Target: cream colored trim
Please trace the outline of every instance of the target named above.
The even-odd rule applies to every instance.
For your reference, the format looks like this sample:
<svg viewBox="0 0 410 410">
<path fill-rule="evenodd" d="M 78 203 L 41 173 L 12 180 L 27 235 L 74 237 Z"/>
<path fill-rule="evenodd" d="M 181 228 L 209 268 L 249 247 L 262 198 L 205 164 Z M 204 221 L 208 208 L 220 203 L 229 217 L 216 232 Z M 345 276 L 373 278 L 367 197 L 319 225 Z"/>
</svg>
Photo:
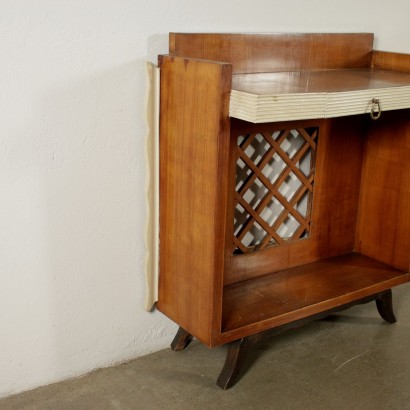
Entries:
<svg viewBox="0 0 410 410">
<path fill-rule="evenodd" d="M 307 119 L 330 118 L 362 114 L 369 114 L 375 110 L 379 112 L 410 108 L 410 74 L 374 69 L 346 69 L 344 70 L 319 70 L 296 72 L 291 72 L 244 74 L 237 74 L 233 76 L 233 83 L 230 98 L 230 116 L 253 123 L 276 122 Z"/>
<path fill-rule="evenodd" d="M 160 69 L 150 62 L 146 62 L 146 110 L 147 126 L 146 149 L 146 176 L 145 187 L 146 209 L 145 256 L 145 266 L 146 288 L 144 308 L 148 311 L 152 309 L 158 298 L 159 253 L 159 117 Z"/>
</svg>

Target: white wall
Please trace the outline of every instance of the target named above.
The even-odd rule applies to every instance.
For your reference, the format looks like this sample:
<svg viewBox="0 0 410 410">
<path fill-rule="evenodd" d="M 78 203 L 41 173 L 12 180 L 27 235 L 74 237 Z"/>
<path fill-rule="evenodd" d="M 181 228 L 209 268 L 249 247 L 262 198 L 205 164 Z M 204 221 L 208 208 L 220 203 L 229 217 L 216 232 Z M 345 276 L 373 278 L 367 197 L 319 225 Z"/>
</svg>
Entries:
<svg viewBox="0 0 410 410">
<path fill-rule="evenodd" d="M 212 0 L 204 1 L 182 0 L 0 0 L 0 395 L 10 394 L 73 376 L 166 347 L 173 336 L 175 326 L 160 314 L 143 312 L 144 200 L 144 59 L 155 61 L 157 54 L 167 52 L 167 32 L 172 31 L 368 31 L 376 33 L 377 48 L 410 53 L 410 3 L 406 0 L 346 0 L 342 1 L 322 0 Z"/>
</svg>

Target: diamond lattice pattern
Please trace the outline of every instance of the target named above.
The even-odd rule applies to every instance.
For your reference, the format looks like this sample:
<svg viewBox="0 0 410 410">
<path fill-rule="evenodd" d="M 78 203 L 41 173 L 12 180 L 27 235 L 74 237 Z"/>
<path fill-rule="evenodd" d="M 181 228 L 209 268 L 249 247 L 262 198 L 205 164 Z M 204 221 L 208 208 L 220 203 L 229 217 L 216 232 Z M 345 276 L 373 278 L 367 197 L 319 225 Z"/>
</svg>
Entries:
<svg viewBox="0 0 410 410">
<path fill-rule="evenodd" d="M 252 252 L 272 246 L 282 244 L 286 241 L 301 239 L 309 236 L 311 208 L 313 192 L 315 155 L 318 132 L 317 128 L 297 129 L 254 133 L 238 137 L 237 158 L 237 169 L 235 203 L 234 239 L 235 253 L 245 253 Z"/>
</svg>

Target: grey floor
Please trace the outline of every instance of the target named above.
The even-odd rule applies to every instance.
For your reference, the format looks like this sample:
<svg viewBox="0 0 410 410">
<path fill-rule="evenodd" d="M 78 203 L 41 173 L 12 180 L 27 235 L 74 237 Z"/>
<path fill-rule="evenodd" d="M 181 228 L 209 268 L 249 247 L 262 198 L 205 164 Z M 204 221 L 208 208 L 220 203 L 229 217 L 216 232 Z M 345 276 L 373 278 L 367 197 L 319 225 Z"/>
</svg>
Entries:
<svg viewBox="0 0 410 410">
<path fill-rule="evenodd" d="M 382 321 L 378 315 L 374 303 L 355 307 L 326 319 L 289 332 L 259 345 L 254 352 L 252 366 L 232 390 L 222 391 L 214 384 L 224 361 L 226 346 L 210 350 L 195 341 L 185 351 L 177 353 L 166 350 L 149 355 L 118 366 L 97 371 L 84 377 L 55 384 L 0 400 L 0 410 L 119 409 L 282 409 L 401 409 L 410 409 L 410 284 L 394 289 L 394 304 L 398 323 L 390 325 Z"/>
</svg>

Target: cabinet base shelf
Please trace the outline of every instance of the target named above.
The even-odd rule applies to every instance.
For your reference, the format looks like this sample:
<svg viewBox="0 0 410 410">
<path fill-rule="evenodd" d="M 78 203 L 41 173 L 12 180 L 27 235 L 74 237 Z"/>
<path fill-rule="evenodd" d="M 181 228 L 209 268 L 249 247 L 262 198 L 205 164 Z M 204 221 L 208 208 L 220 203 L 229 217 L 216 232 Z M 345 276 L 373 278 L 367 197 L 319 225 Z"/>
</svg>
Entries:
<svg viewBox="0 0 410 410">
<path fill-rule="evenodd" d="M 255 344 L 278 335 L 288 330 L 297 328 L 316 320 L 322 319 L 336 312 L 342 311 L 349 308 L 354 305 L 368 303 L 372 301 L 376 302 L 377 309 L 381 317 L 389 323 L 395 323 L 396 321 L 392 306 L 392 293 L 390 289 L 384 291 L 337 307 L 317 314 L 264 331 L 236 340 L 232 341 L 229 345 L 225 362 L 217 380 L 217 385 L 224 390 L 231 388 L 240 379 L 244 369 L 249 350 L 251 350 Z M 192 339 L 192 335 L 184 329 L 180 327 L 171 345 L 171 349 L 175 351 L 180 351 L 185 349 Z"/>
<path fill-rule="evenodd" d="M 357 253 L 350 253 L 344 255 L 328 258 L 254 279 L 224 287 L 222 337 L 223 342 L 234 340 L 322 312 L 363 298 L 409 281 L 410 275 L 371 258 Z"/>
</svg>

